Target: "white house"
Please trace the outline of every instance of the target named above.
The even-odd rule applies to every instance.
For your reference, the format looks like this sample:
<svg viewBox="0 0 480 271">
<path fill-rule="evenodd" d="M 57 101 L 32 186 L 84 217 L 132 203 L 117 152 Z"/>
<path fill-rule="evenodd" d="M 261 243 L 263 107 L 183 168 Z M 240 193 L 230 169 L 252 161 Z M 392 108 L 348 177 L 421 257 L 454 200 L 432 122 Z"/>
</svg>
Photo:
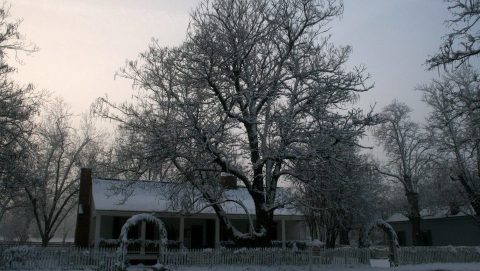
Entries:
<svg viewBox="0 0 480 271">
<path fill-rule="evenodd" d="M 154 182 L 117 180 L 97 178 L 92 178 L 90 169 L 82 169 L 75 240 L 76 246 L 100 246 L 104 243 L 108 243 L 118 238 L 123 224 L 132 215 L 140 213 L 151 213 L 162 220 L 166 225 L 169 241 L 178 243 L 188 248 L 199 248 L 218 247 L 223 241 L 228 241 L 229 237 L 220 225 L 218 218 L 211 207 L 203 208 L 198 208 L 199 212 L 186 215 L 176 204 L 169 199 L 173 186 L 178 184 L 166 182 Z M 276 230 L 274 238 L 285 247 L 287 241 L 298 240 L 306 240 L 308 235 L 304 216 L 294 208 L 280 208 L 275 211 L 274 218 Z M 248 231 L 248 217 L 243 207 L 232 202 L 227 202 L 223 206 L 228 215 L 239 230 Z M 255 214 L 253 201 L 245 188 L 239 187 L 226 190 L 225 198 L 241 201 L 250 214 Z M 158 236 L 157 229 L 152 225 L 142 223 L 139 227 L 129 232 L 130 238 L 142 240 L 155 240 Z"/>
</svg>

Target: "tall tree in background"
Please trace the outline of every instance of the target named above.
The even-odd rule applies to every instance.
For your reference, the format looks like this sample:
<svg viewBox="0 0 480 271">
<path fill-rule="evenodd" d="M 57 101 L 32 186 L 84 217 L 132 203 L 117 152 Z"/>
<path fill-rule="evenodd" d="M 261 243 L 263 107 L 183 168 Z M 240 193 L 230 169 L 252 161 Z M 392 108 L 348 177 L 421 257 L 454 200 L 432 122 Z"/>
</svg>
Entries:
<svg viewBox="0 0 480 271">
<path fill-rule="evenodd" d="M 340 245 L 350 245 L 348 237 L 350 230 L 361 230 L 367 225 L 380 217 L 380 212 L 382 189 L 381 179 L 379 175 L 369 163 L 367 157 L 358 153 L 358 148 L 351 146 L 344 146 L 337 150 L 327 159 L 314 159 L 298 163 L 296 168 L 297 176 L 302 181 L 296 182 L 297 193 L 296 202 L 305 215 L 309 226 L 312 239 L 317 239 L 324 242 L 329 249 L 335 247 L 337 240 L 340 236 Z"/>
<path fill-rule="evenodd" d="M 130 130 L 123 129 L 119 129 L 116 134 L 114 140 L 114 144 L 108 146 L 104 141 L 102 146 L 97 146 L 97 154 L 100 154 L 94 159 L 96 162 L 92 170 L 99 176 L 114 178 L 120 178 L 130 180 L 166 180 L 169 172 L 172 166 L 168 163 L 164 163 L 162 159 L 150 155 L 144 140 L 142 134 L 137 134 Z"/>
<path fill-rule="evenodd" d="M 451 171 L 451 178 L 457 181 L 462 185 L 477 216 L 480 214 L 480 74 L 468 66 L 462 66 L 461 68 L 453 72 L 445 74 L 442 78 L 420 88 L 424 93 L 424 101 L 430 106 L 432 110 L 428 118 L 428 129 L 437 151 L 444 157 L 453 161 Z"/>
<path fill-rule="evenodd" d="M 34 93 L 32 85 L 22 86 L 13 81 L 11 77 L 16 69 L 8 63 L 12 55 L 16 57 L 19 52 L 32 52 L 36 50 L 35 46 L 26 43 L 19 31 L 20 20 L 9 20 L 9 8 L 4 4 L 0 9 L 0 221 L 7 210 L 13 208 L 19 201 L 15 199 L 22 187 L 21 183 L 26 179 L 26 168 L 23 162 L 28 156 L 29 146 L 29 139 L 33 129 L 33 117 L 37 112 L 40 99 L 39 94 Z"/>
<path fill-rule="evenodd" d="M 31 159 L 31 172 L 30 181 L 24 188 L 27 195 L 37 229 L 41 237 L 43 246 L 47 245 L 65 218 L 76 205 L 76 198 L 79 187 L 79 174 L 81 166 L 89 166 L 82 163 L 90 156 L 85 152 L 92 139 L 92 126 L 87 122 L 81 128 L 77 129 L 72 126 L 72 116 L 68 111 L 66 106 L 61 100 L 55 100 L 46 111 L 45 115 L 36 129 L 33 141 L 35 145 Z"/>
<path fill-rule="evenodd" d="M 328 28 L 328 23 L 343 12 L 343 5 L 335 0 L 322 1 L 308 0 L 261 0 L 257 1 L 235 0 L 203 1 L 192 16 L 186 41 L 178 47 L 164 48 L 154 42 L 138 61 L 132 61 L 120 72 L 121 76 L 132 80 L 139 91 L 135 104 L 115 105 L 105 99 L 100 99 L 96 110 L 99 115 L 119 121 L 121 128 L 139 135 L 147 156 L 170 162 L 180 180 L 188 182 L 200 191 L 206 203 L 211 204 L 224 227 L 232 234 L 237 242 L 253 245 L 268 245 L 272 235 L 273 213 L 279 207 L 277 189 L 279 181 L 295 177 L 292 170 L 294 161 L 311 159 L 319 156 L 321 151 L 360 135 L 369 121 L 360 110 L 348 110 L 356 99 L 356 91 L 367 91 L 371 87 L 365 85 L 366 75 L 363 67 L 357 67 L 352 71 L 346 71 L 345 64 L 351 51 L 351 47 L 334 47 L 323 34 Z M 222 208 L 223 194 L 214 192 L 219 190 L 218 178 L 221 172 L 233 175 L 246 187 L 255 205 L 255 229 L 248 233 L 241 233 L 233 225 Z M 314 146 L 313 138 L 322 136 L 322 148 Z"/>
<path fill-rule="evenodd" d="M 379 172 L 395 182 L 401 182 L 410 208 L 407 216 L 412 225 L 412 239 L 414 245 L 422 245 L 421 220 L 418 195 L 419 195 L 419 184 L 422 180 L 422 175 L 425 174 L 427 166 L 431 160 L 431 155 L 428 151 L 428 143 L 418 124 L 414 123 L 409 116 L 411 109 L 406 105 L 397 101 L 395 101 L 384 108 L 381 114 L 384 122 L 376 128 L 374 135 L 384 148 L 387 155 L 387 160 L 384 168 L 378 168 Z"/>
<path fill-rule="evenodd" d="M 428 173 L 426 174 L 428 177 L 428 181 L 421 183 L 421 194 L 422 205 L 432 210 L 445 210 L 445 206 L 449 208 L 448 212 L 452 214 L 456 214 L 460 212 L 471 214 L 469 209 L 470 203 L 468 196 L 464 189 L 455 178 L 452 178 L 452 173 L 456 171 L 452 165 L 456 165 L 451 155 L 439 151 L 435 156 Z M 433 152 L 435 151 L 435 147 L 440 145 L 433 136 L 432 141 Z"/>
<path fill-rule="evenodd" d="M 466 62 L 470 57 L 478 58 L 480 54 L 480 0 L 446 0 L 450 4 L 448 8 L 453 16 L 452 20 L 446 21 L 452 29 L 452 32 L 445 36 L 438 53 L 428 58 L 426 63 L 430 69 L 440 66 L 456 63 L 457 68 Z"/>
</svg>

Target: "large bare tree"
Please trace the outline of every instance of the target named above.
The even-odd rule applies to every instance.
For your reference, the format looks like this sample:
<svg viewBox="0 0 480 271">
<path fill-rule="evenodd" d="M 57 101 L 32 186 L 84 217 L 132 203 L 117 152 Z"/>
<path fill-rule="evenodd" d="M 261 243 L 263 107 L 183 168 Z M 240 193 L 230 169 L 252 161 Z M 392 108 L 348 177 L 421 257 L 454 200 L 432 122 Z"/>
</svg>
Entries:
<svg viewBox="0 0 480 271">
<path fill-rule="evenodd" d="M 433 80 L 430 84 L 419 87 L 424 93 L 424 101 L 429 105 L 432 110 L 428 118 L 428 128 L 436 149 L 444 159 L 451 161 L 451 178 L 462 185 L 477 216 L 480 214 L 480 76 L 479 72 L 468 66 L 463 66 L 453 72 L 445 74 L 441 79 Z"/>
<path fill-rule="evenodd" d="M 173 165 L 178 178 L 191 184 L 201 193 L 205 202 L 213 207 L 222 224 L 234 237 L 237 242 L 253 245 L 267 245 L 271 237 L 274 211 L 283 205 L 277 193 L 279 182 L 294 176 L 292 169 L 294 161 L 316 157 L 332 146 L 362 134 L 369 121 L 360 110 L 350 109 L 357 96 L 356 92 L 369 90 L 370 86 L 364 84 L 368 76 L 362 66 L 349 71 L 344 67 L 352 48 L 333 46 L 325 33 L 331 20 L 342 13 L 343 7 L 340 1 L 290 0 L 215 0 L 202 2 L 192 15 L 187 37 L 179 47 L 165 48 L 154 41 L 147 51 L 141 54 L 139 60 L 132 61 L 118 74 L 133 81 L 138 90 L 136 102 L 116 105 L 105 99 L 100 99 L 96 109 L 98 114 L 118 121 L 121 128 L 132 131 L 145 146 L 145 156 L 167 161 Z M 217 180 L 221 172 L 235 176 L 248 191 L 255 205 L 255 225 L 249 233 L 242 233 L 232 225 L 222 206 L 225 200 Z M 314 140 L 321 137 L 322 141 Z"/>
<path fill-rule="evenodd" d="M 379 172 L 383 174 L 393 181 L 401 183 L 409 206 L 409 210 L 407 216 L 412 225 L 412 239 L 414 245 L 422 245 L 421 220 L 419 202 L 419 184 L 426 173 L 428 165 L 431 160 L 431 155 L 428 142 L 419 125 L 410 119 L 410 115 L 411 109 L 405 104 L 395 100 L 385 107 L 382 112 L 383 123 L 376 127 L 374 134 L 383 147 L 387 155 L 387 160 L 384 166 L 378 168 Z"/>
</svg>

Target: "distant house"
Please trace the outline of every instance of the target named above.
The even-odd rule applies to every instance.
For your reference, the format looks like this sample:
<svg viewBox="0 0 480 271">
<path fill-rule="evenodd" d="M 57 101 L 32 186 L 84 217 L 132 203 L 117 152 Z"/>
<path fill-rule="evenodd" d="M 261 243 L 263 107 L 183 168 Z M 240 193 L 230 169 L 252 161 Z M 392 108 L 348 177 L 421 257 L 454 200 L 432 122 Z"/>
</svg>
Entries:
<svg viewBox="0 0 480 271">
<path fill-rule="evenodd" d="M 155 182 L 115 180 L 98 178 L 92 178 L 90 169 L 82 169 L 75 240 L 76 246 L 99 246 L 113 241 L 119 237 L 121 228 L 125 221 L 134 214 L 143 213 L 151 213 L 162 220 L 166 225 L 169 240 L 180 243 L 186 248 L 199 248 L 218 247 L 221 243 L 230 240 L 225 230 L 221 227 L 218 218 L 211 207 L 199 208 L 200 212 L 187 215 L 181 213 L 180 208 L 168 199 L 170 193 L 164 193 L 175 184 L 166 182 Z M 284 245 L 288 240 L 305 240 L 307 236 L 306 224 L 303 215 L 295 209 L 287 208 L 275 210 L 274 218 L 276 230 L 274 238 Z M 238 230 L 248 231 L 248 218 L 243 208 L 230 202 L 222 205 Z M 225 197 L 241 201 L 251 215 L 255 214 L 253 202 L 246 189 L 233 184 L 231 189 L 226 190 Z M 150 239 L 155 240 L 158 236 L 157 228 L 145 223 L 129 234 L 131 239 Z M 120 187 L 126 187 L 128 196 L 123 193 L 114 193 Z"/>
<path fill-rule="evenodd" d="M 421 211 L 421 228 L 424 237 L 425 245 L 436 246 L 445 246 L 449 245 L 460 246 L 476 246 L 480 245 L 480 221 L 476 221 L 468 209 L 462 210 L 458 209 L 453 212 L 450 208 L 437 208 L 435 209 L 425 209 Z M 399 212 L 390 217 L 387 221 L 394 228 L 396 232 L 401 246 L 412 246 L 412 238 L 411 225 L 407 217 Z"/>
</svg>

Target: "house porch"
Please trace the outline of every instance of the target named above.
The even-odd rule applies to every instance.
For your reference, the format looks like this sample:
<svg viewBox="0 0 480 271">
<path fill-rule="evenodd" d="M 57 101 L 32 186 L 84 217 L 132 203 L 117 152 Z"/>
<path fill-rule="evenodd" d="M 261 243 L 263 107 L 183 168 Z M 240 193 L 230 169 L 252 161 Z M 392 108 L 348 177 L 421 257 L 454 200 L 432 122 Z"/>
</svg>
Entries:
<svg viewBox="0 0 480 271">
<path fill-rule="evenodd" d="M 202 216 L 191 216 L 187 217 L 167 215 L 156 215 L 164 222 L 166 229 L 170 247 L 201 248 L 217 248 L 223 243 L 232 239 L 221 226 L 219 220 L 214 215 Z M 102 246 L 115 245 L 120 234 L 121 228 L 125 222 L 132 214 L 104 214 L 98 213 L 93 217 L 91 226 L 92 232 L 90 236 L 91 242 L 95 247 Z M 304 221 L 301 217 L 285 216 L 278 216 L 275 220 L 275 228 L 273 239 L 282 243 L 282 247 L 286 247 L 287 241 L 304 240 L 307 238 L 306 227 Z M 152 224 L 143 222 L 140 224 L 131 228 L 128 234 L 129 240 L 135 240 L 129 247 L 129 252 L 147 253 L 157 251 L 153 241 L 158 240 L 159 236 L 158 229 Z M 236 228 L 243 232 L 248 232 L 248 219 L 244 216 L 238 216 L 232 219 L 232 222 Z"/>
</svg>

